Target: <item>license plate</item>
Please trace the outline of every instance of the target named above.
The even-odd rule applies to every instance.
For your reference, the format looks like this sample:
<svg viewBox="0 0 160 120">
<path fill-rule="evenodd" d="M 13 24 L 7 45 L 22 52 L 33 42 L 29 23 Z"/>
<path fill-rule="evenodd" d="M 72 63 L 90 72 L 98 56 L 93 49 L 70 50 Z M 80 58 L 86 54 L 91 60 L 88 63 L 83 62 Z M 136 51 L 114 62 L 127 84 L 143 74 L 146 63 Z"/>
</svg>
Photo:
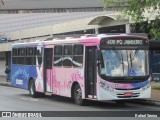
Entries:
<svg viewBox="0 0 160 120">
<path fill-rule="evenodd" d="M 124 96 L 133 96 L 133 93 L 131 92 L 126 92 L 125 91 Z"/>
</svg>

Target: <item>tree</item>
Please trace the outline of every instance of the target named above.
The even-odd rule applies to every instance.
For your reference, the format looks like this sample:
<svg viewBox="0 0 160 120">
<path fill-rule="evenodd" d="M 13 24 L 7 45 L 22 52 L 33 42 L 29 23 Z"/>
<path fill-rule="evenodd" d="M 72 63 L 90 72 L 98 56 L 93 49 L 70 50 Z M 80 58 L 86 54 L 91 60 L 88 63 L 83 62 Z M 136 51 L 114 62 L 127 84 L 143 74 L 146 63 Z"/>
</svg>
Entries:
<svg viewBox="0 0 160 120">
<path fill-rule="evenodd" d="M 133 23 L 137 23 L 133 25 L 141 24 L 139 25 L 141 26 L 140 31 L 143 32 L 148 31 L 148 34 L 151 39 L 159 39 L 160 41 L 160 0 L 99 0 L 104 4 L 104 8 L 106 8 L 106 9 L 110 7 L 115 8 L 119 11 L 121 11 L 123 15 L 127 16 Z"/>
</svg>

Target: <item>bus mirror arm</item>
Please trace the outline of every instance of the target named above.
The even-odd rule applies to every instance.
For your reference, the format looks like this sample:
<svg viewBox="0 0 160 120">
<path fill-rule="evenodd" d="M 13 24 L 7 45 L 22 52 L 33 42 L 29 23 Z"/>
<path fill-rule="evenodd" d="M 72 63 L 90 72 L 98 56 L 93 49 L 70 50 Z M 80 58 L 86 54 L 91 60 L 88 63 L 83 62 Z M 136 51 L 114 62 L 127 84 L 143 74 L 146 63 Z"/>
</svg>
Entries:
<svg viewBox="0 0 160 120">
<path fill-rule="evenodd" d="M 98 67 L 101 63 L 100 60 L 97 60 L 96 66 L 97 65 Z"/>
<path fill-rule="evenodd" d="M 100 61 L 100 50 L 97 50 L 96 58 L 97 64 L 97 66 L 99 66 L 101 62 Z"/>
<path fill-rule="evenodd" d="M 100 60 L 100 50 L 97 50 L 96 59 L 96 60 Z"/>
</svg>

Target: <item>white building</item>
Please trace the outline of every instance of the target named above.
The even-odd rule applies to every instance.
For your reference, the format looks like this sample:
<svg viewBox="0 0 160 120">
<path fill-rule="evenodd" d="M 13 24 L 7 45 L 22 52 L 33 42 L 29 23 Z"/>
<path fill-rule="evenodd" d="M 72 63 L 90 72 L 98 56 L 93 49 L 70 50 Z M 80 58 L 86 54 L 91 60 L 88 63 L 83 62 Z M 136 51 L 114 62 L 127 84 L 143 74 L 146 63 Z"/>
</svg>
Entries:
<svg viewBox="0 0 160 120">
<path fill-rule="evenodd" d="M 121 17 L 117 17 L 118 15 L 112 9 L 106 10 L 103 9 L 103 5 L 97 0 L 4 0 L 4 5 L 0 4 L 0 38 L 10 38 L 12 42 L 6 43 L 0 43 L 0 75 L 4 75 L 5 63 L 10 64 L 10 54 L 11 46 L 13 42 L 24 42 L 39 39 L 44 39 L 48 37 L 56 35 L 77 34 L 83 34 L 106 33 L 120 33 L 129 32 L 129 30 L 124 26 L 128 25 L 128 21 Z"/>
</svg>

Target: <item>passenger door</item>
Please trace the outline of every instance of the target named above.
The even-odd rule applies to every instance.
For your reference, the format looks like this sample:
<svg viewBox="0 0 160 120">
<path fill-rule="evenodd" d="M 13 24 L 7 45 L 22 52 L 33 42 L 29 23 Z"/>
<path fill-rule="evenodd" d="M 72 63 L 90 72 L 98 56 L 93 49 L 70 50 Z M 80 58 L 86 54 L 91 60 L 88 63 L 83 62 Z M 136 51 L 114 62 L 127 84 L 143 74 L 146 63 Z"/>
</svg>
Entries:
<svg viewBox="0 0 160 120">
<path fill-rule="evenodd" d="M 96 47 L 86 47 L 86 53 L 85 58 L 86 56 L 85 61 L 85 86 L 86 84 L 85 89 L 86 97 L 91 96 L 89 97 L 94 98 L 94 95 L 96 95 L 96 73 L 97 75 L 96 70 Z"/>
<path fill-rule="evenodd" d="M 52 68 L 53 64 L 52 66 L 53 56 L 53 48 L 45 48 L 44 51 L 44 88 L 45 92 L 52 92 L 53 83 L 52 78 L 53 74 L 52 76 Z"/>
</svg>

